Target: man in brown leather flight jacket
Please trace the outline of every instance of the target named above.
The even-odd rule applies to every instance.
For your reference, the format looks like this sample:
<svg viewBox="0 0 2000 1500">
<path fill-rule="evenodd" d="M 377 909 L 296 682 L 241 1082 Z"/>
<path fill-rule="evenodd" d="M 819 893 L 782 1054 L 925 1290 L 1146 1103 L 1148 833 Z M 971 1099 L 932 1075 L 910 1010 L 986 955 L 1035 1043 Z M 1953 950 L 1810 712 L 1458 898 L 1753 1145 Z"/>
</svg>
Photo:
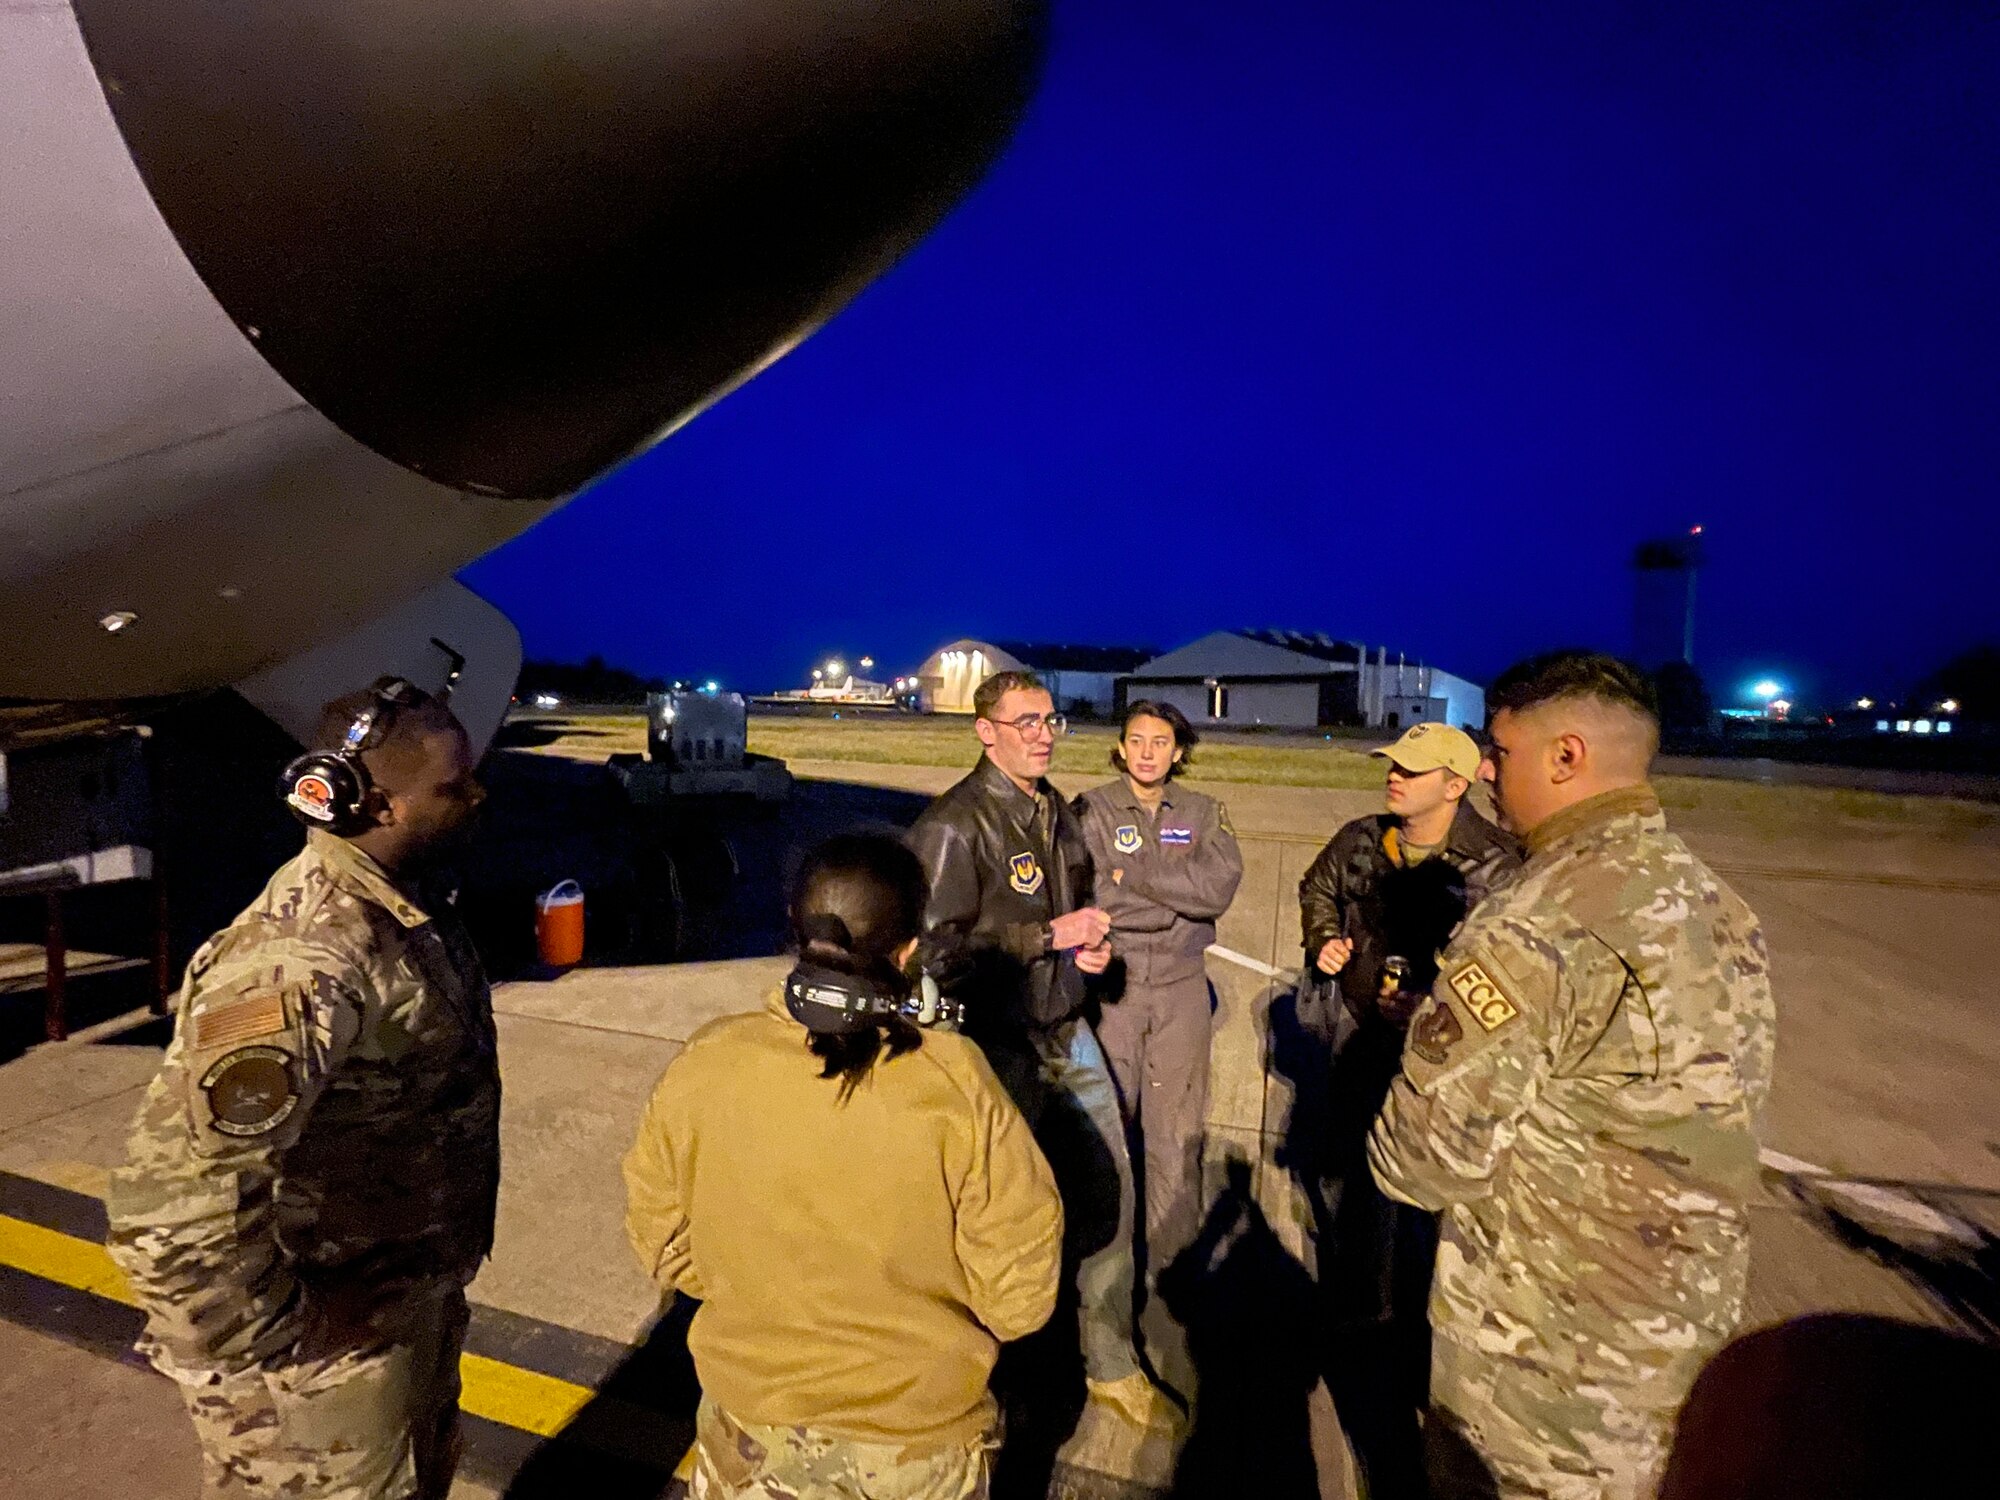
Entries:
<svg viewBox="0 0 2000 1500">
<path fill-rule="evenodd" d="M 963 1005 L 965 1031 L 979 1041 L 998 1076 L 1028 1120 L 1056 1176 L 1065 1205 L 1067 1252 L 1076 1265 L 1082 1356 L 1094 1411 L 1139 1427 L 1171 1427 L 1175 1419 L 1140 1365 L 1134 1329 L 1134 1180 L 1115 1086 L 1092 1026 L 1082 1014 L 1085 976 L 1101 974 L 1111 961 L 1110 916 L 1093 904 L 1089 850 L 1074 812 L 1046 780 L 1056 738 L 1066 727 L 1048 692 L 1030 672 L 1001 672 L 986 679 L 975 692 L 975 729 L 985 752 L 976 768 L 922 813 L 908 837 L 929 878 L 929 898 L 917 957 L 945 994 Z"/>
</svg>

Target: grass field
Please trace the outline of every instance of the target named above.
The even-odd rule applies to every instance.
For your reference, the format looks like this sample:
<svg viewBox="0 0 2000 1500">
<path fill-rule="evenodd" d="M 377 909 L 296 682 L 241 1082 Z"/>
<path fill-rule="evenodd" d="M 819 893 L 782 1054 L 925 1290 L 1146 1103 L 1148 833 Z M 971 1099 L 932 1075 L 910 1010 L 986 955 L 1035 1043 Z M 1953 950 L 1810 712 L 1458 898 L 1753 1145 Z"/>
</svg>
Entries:
<svg viewBox="0 0 2000 1500">
<path fill-rule="evenodd" d="M 1770 785 L 1702 777 L 1661 777 L 1656 784 L 1666 807 L 1765 825 L 1829 822 L 1858 822 L 1955 831 L 2000 830 L 2000 807 L 1942 797 L 1897 796 L 1852 789 Z M 794 718 L 758 716 L 749 721 L 749 749 L 788 761 L 970 767 L 977 754 L 970 720 L 959 718 Z M 1348 741 L 1315 741 L 1305 736 L 1212 736 L 1197 751 L 1203 782 L 1363 790 L 1381 786 L 1382 766 Z M 544 748 L 550 752 L 590 759 L 645 749 L 645 720 L 636 714 L 595 716 L 549 721 L 564 728 L 564 736 Z M 1058 743 L 1054 768 L 1060 772 L 1108 775 L 1113 731 L 1107 726 L 1078 725 Z"/>
</svg>

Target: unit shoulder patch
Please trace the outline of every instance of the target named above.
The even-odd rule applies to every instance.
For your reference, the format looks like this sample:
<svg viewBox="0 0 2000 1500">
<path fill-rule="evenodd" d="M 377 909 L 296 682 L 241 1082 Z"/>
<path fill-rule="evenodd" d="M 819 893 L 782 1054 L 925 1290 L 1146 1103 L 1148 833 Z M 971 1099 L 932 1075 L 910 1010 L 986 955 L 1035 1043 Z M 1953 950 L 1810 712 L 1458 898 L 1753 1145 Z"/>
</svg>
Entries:
<svg viewBox="0 0 2000 1500">
<path fill-rule="evenodd" d="M 1489 1034 L 1519 1015 L 1519 1007 L 1481 963 L 1474 961 L 1462 965 L 1453 972 L 1448 981 L 1452 990 L 1475 1021 Z"/>
<path fill-rule="evenodd" d="M 193 1051 L 201 1052 L 284 1031 L 288 1025 L 283 997 L 276 992 L 249 996 L 195 1009 L 190 1016 L 188 1045 Z"/>
<path fill-rule="evenodd" d="M 1013 855 L 1009 862 L 1009 886 L 1021 895 L 1033 895 L 1039 892 L 1044 884 L 1045 876 L 1036 855 L 1031 851 Z"/>
<path fill-rule="evenodd" d="M 204 1073 L 199 1084 L 207 1100 L 210 1128 L 222 1134 L 237 1137 L 259 1136 L 277 1127 L 296 1109 L 299 1099 L 292 1054 L 278 1047 L 252 1045 L 227 1053 Z"/>
<path fill-rule="evenodd" d="M 1410 1029 L 1409 1044 L 1411 1051 L 1424 1061 L 1440 1068 L 1448 1062 L 1451 1049 L 1463 1039 L 1464 1032 L 1451 1008 L 1441 1000 L 1433 999 L 1413 1022 Z"/>
<path fill-rule="evenodd" d="M 1121 825 L 1114 831 L 1113 846 L 1116 851 L 1122 854 L 1135 854 L 1142 848 L 1142 835 L 1137 825 Z"/>
<path fill-rule="evenodd" d="M 1218 800 L 1215 804 L 1216 808 L 1217 822 L 1220 831 L 1234 837 L 1236 832 L 1231 822 L 1226 804 Z"/>
</svg>

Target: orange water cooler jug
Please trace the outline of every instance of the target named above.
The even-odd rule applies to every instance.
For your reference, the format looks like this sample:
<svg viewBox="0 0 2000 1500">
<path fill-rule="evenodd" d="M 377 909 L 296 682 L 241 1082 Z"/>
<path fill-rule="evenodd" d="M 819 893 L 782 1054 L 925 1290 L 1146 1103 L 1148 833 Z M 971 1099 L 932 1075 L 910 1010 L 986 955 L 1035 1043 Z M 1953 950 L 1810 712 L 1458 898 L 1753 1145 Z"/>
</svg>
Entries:
<svg viewBox="0 0 2000 1500">
<path fill-rule="evenodd" d="M 575 880 L 565 880 L 536 898 L 535 930 L 539 960 L 550 968 L 570 968 L 581 962 L 584 951 L 584 894 Z"/>
</svg>

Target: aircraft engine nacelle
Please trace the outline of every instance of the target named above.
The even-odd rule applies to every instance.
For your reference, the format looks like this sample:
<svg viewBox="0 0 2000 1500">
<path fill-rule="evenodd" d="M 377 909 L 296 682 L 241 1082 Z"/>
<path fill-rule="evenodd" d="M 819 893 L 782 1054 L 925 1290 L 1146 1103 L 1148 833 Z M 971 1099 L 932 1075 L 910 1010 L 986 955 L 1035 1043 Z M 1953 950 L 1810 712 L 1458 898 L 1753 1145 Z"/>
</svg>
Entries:
<svg viewBox="0 0 2000 1500">
<path fill-rule="evenodd" d="M 1041 0 L 53 0 L 0 10 L 0 608 L 0 697 L 66 699 L 140 696 L 228 684 L 380 616 L 516 533 L 795 345 L 905 251 L 974 183 L 1018 119 L 1040 47 Z"/>
</svg>

